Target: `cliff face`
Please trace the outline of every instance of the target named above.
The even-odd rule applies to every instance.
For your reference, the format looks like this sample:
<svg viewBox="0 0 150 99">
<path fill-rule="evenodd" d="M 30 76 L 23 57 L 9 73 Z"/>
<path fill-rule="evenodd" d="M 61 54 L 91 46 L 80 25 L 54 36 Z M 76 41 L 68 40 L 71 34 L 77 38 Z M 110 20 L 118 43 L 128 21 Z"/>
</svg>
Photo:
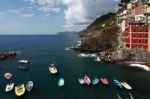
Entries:
<svg viewBox="0 0 150 99">
<path fill-rule="evenodd" d="M 87 27 L 88 28 L 80 32 L 80 36 L 82 37 L 82 43 L 80 47 L 79 48 L 80 51 L 95 52 L 97 52 L 111 49 L 115 48 L 118 44 L 118 35 L 117 33 L 118 29 L 115 18 L 115 14 L 113 13 L 109 13 L 107 14 L 102 16 L 96 19 L 92 24 Z"/>
</svg>

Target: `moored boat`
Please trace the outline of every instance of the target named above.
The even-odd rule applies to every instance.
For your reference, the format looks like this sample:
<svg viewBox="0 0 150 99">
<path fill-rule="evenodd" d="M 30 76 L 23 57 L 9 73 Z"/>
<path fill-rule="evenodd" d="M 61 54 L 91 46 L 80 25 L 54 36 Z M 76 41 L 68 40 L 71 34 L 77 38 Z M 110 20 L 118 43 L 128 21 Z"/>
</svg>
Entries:
<svg viewBox="0 0 150 99">
<path fill-rule="evenodd" d="M 15 93 L 17 96 L 21 96 L 24 95 L 25 91 L 25 87 L 24 84 L 22 84 L 20 85 L 15 87 Z"/>
<path fill-rule="evenodd" d="M 14 83 L 9 83 L 11 84 L 7 84 L 5 90 L 7 92 L 8 92 L 12 91 L 14 87 Z"/>
<path fill-rule="evenodd" d="M 94 78 L 92 82 L 93 85 L 97 85 L 99 83 L 99 79 L 98 78 Z"/>
<path fill-rule="evenodd" d="M 82 85 L 85 84 L 84 79 L 82 78 L 80 78 L 78 79 L 80 84 Z"/>
<path fill-rule="evenodd" d="M 124 88 L 128 90 L 132 90 L 132 88 L 128 83 L 124 82 L 121 83 L 121 84 Z"/>
<path fill-rule="evenodd" d="M 28 68 L 28 66 L 22 65 L 18 66 L 18 68 L 22 70 L 27 70 Z"/>
<path fill-rule="evenodd" d="M 29 81 L 26 85 L 26 89 L 29 93 L 33 88 L 34 84 L 33 85 L 33 81 Z"/>
<path fill-rule="evenodd" d="M 107 85 L 109 85 L 109 80 L 108 82 L 107 78 L 101 78 L 101 80 L 102 84 Z"/>
<path fill-rule="evenodd" d="M 5 72 L 4 77 L 9 80 L 10 79 L 12 78 L 12 73 L 6 73 Z"/>
<path fill-rule="evenodd" d="M 62 87 L 63 85 L 64 87 L 65 82 L 63 78 L 60 78 L 58 82 L 58 86 Z"/>
<path fill-rule="evenodd" d="M 114 84 L 120 88 L 122 88 L 122 86 L 121 82 L 115 79 L 114 82 Z"/>
<path fill-rule="evenodd" d="M 86 75 L 84 77 L 84 82 L 88 85 L 92 84 L 91 83 L 91 82 L 90 78 Z"/>
<path fill-rule="evenodd" d="M 51 64 L 51 66 L 49 68 L 50 73 L 53 74 L 57 74 L 58 70 L 57 72 L 57 69 L 54 64 Z"/>
<path fill-rule="evenodd" d="M 24 64 L 26 64 L 30 62 L 27 60 L 19 60 L 19 63 Z"/>
</svg>

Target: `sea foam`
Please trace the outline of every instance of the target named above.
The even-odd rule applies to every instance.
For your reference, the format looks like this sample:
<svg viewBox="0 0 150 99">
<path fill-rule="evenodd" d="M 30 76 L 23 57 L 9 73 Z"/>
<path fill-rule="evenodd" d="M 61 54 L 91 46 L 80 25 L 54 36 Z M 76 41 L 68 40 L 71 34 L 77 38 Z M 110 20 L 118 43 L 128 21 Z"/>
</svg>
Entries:
<svg viewBox="0 0 150 99">
<path fill-rule="evenodd" d="M 150 68 L 148 66 L 139 64 L 129 64 L 130 67 L 136 67 L 146 70 L 146 71 L 150 71 Z"/>
</svg>

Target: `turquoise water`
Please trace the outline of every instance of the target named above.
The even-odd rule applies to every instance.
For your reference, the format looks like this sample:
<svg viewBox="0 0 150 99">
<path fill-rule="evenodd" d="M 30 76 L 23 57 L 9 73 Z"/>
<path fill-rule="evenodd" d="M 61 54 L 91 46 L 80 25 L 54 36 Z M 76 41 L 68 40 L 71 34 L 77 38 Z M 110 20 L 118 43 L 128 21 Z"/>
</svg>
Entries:
<svg viewBox="0 0 150 99">
<path fill-rule="evenodd" d="M 65 47 L 75 45 L 77 38 L 75 35 L 67 34 L 64 35 L 53 35 L 21 36 L 0 36 L 0 51 L 5 51 L 14 50 L 23 52 L 15 58 L 5 60 L 0 62 L 0 99 L 17 99 L 19 98 L 15 96 L 15 92 L 13 91 L 9 93 L 5 93 L 4 90 L 7 83 L 13 82 L 17 85 L 22 83 L 26 83 L 31 79 L 34 83 L 34 88 L 30 94 L 26 92 L 26 94 L 19 99 L 118 99 L 116 94 L 118 94 L 124 99 L 130 99 L 128 90 L 123 89 L 119 89 L 113 85 L 113 79 L 115 78 L 121 81 L 125 81 L 129 83 L 133 87 L 133 91 L 129 91 L 135 99 L 150 99 L 150 72 L 145 71 L 140 69 L 127 67 L 125 66 L 113 64 L 108 64 L 103 62 L 99 63 L 95 62 L 93 58 L 79 58 L 78 56 L 79 52 L 71 51 L 65 51 L 64 49 Z M 79 84 L 78 79 L 84 75 L 86 74 L 93 79 L 96 77 L 107 77 L 111 83 L 111 87 L 104 87 L 101 83 L 97 86 L 83 86 Z M 29 71 L 22 71 L 18 69 L 18 59 L 27 59 L 31 61 L 29 65 Z M 51 75 L 48 70 L 48 68 L 53 61 L 55 61 L 57 68 L 59 72 L 58 76 Z M 12 72 L 13 76 L 12 80 L 5 80 L 2 75 L 6 72 Z M 60 77 L 63 77 L 65 80 L 65 86 L 61 88 L 57 86 L 57 82 Z"/>
</svg>

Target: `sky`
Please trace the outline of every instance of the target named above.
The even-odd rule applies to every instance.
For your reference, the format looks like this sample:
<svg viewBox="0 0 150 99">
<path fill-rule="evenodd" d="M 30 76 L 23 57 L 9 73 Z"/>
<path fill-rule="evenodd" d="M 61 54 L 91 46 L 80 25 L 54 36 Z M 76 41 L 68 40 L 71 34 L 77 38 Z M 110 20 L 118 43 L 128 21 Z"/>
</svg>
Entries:
<svg viewBox="0 0 150 99">
<path fill-rule="evenodd" d="M 65 31 L 79 31 L 83 29 L 84 29 L 98 17 L 109 12 L 113 12 L 117 10 L 119 0 L 0 0 L 0 34 L 54 34 L 58 32 Z"/>
</svg>

